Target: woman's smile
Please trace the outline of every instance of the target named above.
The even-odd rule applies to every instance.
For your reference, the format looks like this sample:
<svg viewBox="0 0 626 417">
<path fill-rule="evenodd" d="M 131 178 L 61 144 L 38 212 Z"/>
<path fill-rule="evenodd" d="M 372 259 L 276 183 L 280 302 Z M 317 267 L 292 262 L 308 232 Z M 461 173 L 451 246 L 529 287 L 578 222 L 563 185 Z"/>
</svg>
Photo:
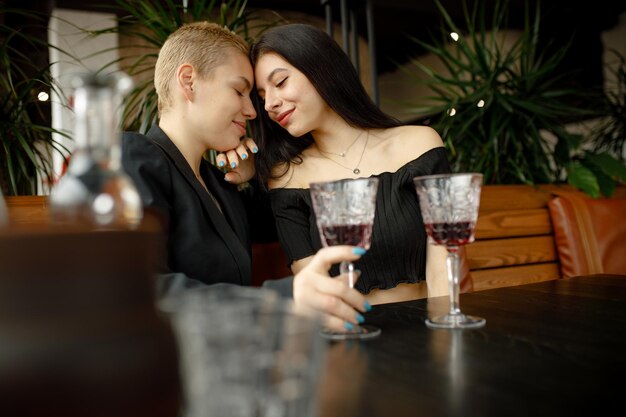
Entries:
<svg viewBox="0 0 626 417">
<path fill-rule="evenodd" d="M 282 126 L 285 127 L 289 122 L 290 118 L 292 114 L 295 110 L 295 108 L 290 110 L 283 112 L 277 116 L 275 120 Z"/>
<path fill-rule="evenodd" d="M 239 130 L 242 136 L 246 134 L 246 122 L 234 121 L 233 122 L 233 123 Z"/>
</svg>

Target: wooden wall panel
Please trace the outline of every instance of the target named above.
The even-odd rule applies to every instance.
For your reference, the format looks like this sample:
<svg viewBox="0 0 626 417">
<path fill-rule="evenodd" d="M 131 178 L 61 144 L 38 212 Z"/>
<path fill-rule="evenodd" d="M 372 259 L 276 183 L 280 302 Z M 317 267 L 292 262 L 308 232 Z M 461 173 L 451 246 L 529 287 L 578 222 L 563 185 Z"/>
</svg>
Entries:
<svg viewBox="0 0 626 417">
<path fill-rule="evenodd" d="M 494 185 L 482 187 L 480 207 L 481 211 L 491 211 L 544 208 L 551 196 L 549 191 L 543 187 L 538 187 L 523 185 Z"/>
<path fill-rule="evenodd" d="M 500 238 L 504 237 L 523 236 L 547 235 L 552 233 L 552 226 L 549 213 L 547 208 L 535 208 L 537 209 L 517 210 L 480 211 L 476 227 L 476 239 Z"/>
<path fill-rule="evenodd" d="M 571 191 L 571 187 L 550 185 L 535 186 L 519 185 L 491 185 L 483 187 L 478 222 L 476 226 L 476 241 L 467 246 L 467 260 L 474 285 L 474 290 L 481 290 L 561 278 L 552 225 L 547 205 L 552 196 L 552 191 L 563 190 Z"/>
<path fill-rule="evenodd" d="M 471 270 L 520 265 L 550 262 L 556 262 L 558 259 L 553 235 L 546 236 L 514 238 L 477 241 L 468 245 L 466 249 L 468 264 Z"/>
<path fill-rule="evenodd" d="M 7 206 L 10 224 L 29 225 L 42 225 L 48 223 L 48 200 L 47 196 L 5 196 L 5 199 Z"/>
<path fill-rule="evenodd" d="M 512 286 L 544 281 L 552 280 L 560 278 L 560 271 L 558 263 L 547 263 L 543 264 L 539 264 L 479 270 L 471 271 L 473 281 L 474 291 L 479 291 L 494 288 Z"/>
</svg>

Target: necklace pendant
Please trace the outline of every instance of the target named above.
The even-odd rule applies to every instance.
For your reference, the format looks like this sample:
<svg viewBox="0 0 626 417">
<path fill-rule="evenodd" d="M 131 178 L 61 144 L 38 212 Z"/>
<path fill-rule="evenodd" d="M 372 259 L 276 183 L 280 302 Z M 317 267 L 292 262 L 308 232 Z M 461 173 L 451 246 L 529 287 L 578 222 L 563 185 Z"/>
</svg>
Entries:
<svg viewBox="0 0 626 417">
<path fill-rule="evenodd" d="M 354 174 L 357 175 L 361 172 L 360 171 L 358 168 L 355 168 L 353 171 Z"/>
</svg>

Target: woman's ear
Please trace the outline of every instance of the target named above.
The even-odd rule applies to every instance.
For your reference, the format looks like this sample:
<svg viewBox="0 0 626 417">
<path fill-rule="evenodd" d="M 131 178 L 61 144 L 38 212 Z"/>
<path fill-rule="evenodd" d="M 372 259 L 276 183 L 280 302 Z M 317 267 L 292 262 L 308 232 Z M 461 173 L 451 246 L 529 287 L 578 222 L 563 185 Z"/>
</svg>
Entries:
<svg viewBox="0 0 626 417">
<path fill-rule="evenodd" d="M 193 101 L 194 95 L 193 93 L 194 89 L 195 72 L 193 66 L 189 64 L 183 64 L 178 67 L 176 76 L 177 78 L 177 84 L 183 94 L 188 101 Z"/>
</svg>

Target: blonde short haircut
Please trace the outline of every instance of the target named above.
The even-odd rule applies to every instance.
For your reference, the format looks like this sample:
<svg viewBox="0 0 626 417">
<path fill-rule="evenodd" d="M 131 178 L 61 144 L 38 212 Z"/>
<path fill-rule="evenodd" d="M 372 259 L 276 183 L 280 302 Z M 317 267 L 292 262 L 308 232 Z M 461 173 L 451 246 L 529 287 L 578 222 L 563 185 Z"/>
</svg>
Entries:
<svg viewBox="0 0 626 417">
<path fill-rule="evenodd" d="M 169 36 L 160 50 L 155 67 L 154 82 L 158 99 L 159 114 L 172 105 L 171 88 L 172 82 L 175 78 L 178 67 L 184 63 L 191 64 L 203 80 L 211 76 L 213 70 L 223 62 L 229 49 L 233 48 L 247 55 L 249 47 L 245 40 L 228 29 L 213 23 L 205 22 L 194 22 L 182 26 Z"/>
</svg>

